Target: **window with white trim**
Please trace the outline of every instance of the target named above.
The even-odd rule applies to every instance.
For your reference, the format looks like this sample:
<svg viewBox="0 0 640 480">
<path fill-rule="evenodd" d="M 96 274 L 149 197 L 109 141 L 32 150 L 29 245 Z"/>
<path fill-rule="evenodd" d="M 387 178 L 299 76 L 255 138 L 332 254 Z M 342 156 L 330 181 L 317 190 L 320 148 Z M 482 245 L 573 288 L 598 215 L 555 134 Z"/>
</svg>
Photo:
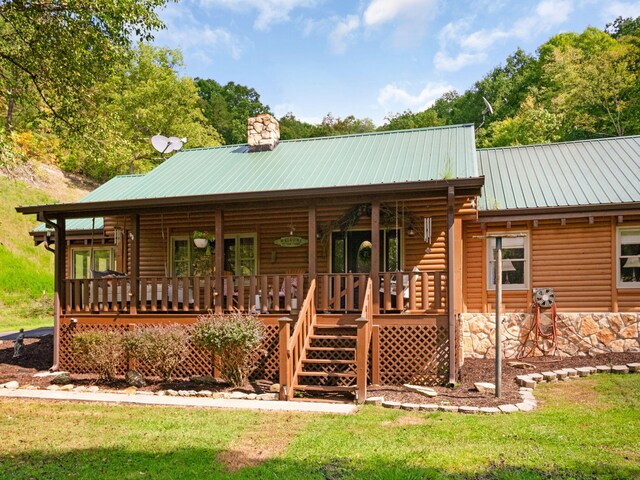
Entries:
<svg viewBox="0 0 640 480">
<path fill-rule="evenodd" d="M 170 242 L 171 276 L 213 275 L 215 262 L 215 238 L 207 248 L 197 248 L 190 236 L 182 236 L 172 236 Z M 238 275 L 251 275 L 257 273 L 257 238 L 256 234 L 225 235 L 224 244 L 224 252 L 225 256 L 224 271 Z"/>
<path fill-rule="evenodd" d="M 618 255 L 618 287 L 640 287 L 640 227 L 634 227 L 632 228 L 618 228 L 618 249 L 617 247 Z"/>
<path fill-rule="evenodd" d="M 528 245 L 527 236 L 521 237 L 504 237 L 502 240 L 502 281 L 503 289 L 508 290 L 520 290 L 528 288 Z M 487 284 L 489 289 L 495 289 L 496 283 L 495 252 L 496 238 L 490 238 L 487 242 L 487 264 L 489 267 L 487 270 L 488 275 Z M 526 232 L 508 232 L 511 234 L 518 233 L 522 233 L 526 235 Z"/>
<path fill-rule="evenodd" d="M 71 250 L 71 277 L 77 279 L 92 278 L 92 271 L 99 271 L 114 270 L 115 256 L 113 247 L 73 247 Z"/>
</svg>

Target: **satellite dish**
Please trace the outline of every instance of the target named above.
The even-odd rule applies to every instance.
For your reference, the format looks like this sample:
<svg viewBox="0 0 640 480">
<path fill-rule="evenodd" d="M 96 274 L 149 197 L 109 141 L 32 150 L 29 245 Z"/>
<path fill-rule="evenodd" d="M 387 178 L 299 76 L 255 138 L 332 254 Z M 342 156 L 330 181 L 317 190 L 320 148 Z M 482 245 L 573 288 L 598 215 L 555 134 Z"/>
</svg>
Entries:
<svg viewBox="0 0 640 480">
<path fill-rule="evenodd" d="M 490 115 L 494 113 L 494 112 L 493 108 L 488 100 L 483 96 L 482 98 L 485 105 L 485 107 L 483 111 L 482 112 L 482 121 L 478 128 L 479 130 L 484 124 L 486 115 Z"/>
<path fill-rule="evenodd" d="M 177 137 L 166 137 L 162 135 L 158 134 L 151 138 L 151 143 L 155 150 L 156 150 L 162 154 L 168 153 L 180 150 L 187 141 L 186 137 L 181 139 Z"/>
</svg>

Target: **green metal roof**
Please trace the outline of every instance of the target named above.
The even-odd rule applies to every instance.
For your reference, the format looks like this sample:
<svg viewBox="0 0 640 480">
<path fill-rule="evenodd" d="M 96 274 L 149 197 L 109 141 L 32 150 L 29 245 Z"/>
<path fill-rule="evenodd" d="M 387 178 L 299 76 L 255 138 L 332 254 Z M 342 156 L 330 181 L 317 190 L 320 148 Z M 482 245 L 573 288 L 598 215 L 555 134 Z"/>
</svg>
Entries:
<svg viewBox="0 0 640 480">
<path fill-rule="evenodd" d="M 283 141 L 272 151 L 249 153 L 246 145 L 237 145 L 186 150 L 177 153 L 150 172 L 120 187 L 110 188 L 97 195 L 97 191 L 84 198 L 82 202 L 241 193 L 345 186 L 368 185 L 478 177 L 473 125 L 443 127 Z"/>
<path fill-rule="evenodd" d="M 485 183 L 479 205 L 480 210 L 501 210 L 548 207 L 581 206 L 640 202 L 640 135 L 550 144 L 483 149 L 477 151 L 481 175 L 485 175 Z"/>
<path fill-rule="evenodd" d="M 101 230 L 104 226 L 104 221 L 102 217 L 96 217 L 95 219 L 91 218 L 67 219 L 65 223 L 66 230 L 67 232 L 74 231 L 82 231 L 95 229 L 96 230 Z M 42 222 L 33 229 L 33 233 L 53 231 L 53 229 L 48 227 Z M 52 220 L 54 224 L 56 220 Z"/>
</svg>

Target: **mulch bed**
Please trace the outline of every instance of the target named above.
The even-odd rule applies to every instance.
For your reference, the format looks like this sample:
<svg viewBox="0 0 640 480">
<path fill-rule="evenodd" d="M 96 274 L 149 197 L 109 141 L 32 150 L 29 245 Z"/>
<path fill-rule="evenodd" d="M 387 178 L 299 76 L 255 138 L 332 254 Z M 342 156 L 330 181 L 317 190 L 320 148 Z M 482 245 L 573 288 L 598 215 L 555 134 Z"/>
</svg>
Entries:
<svg viewBox="0 0 640 480">
<path fill-rule="evenodd" d="M 387 400 L 405 403 L 430 403 L 473 406 L 494 406 L 510 403 L 519 403 L 521 399 L 515 379 L 517 375 L 564 368 L 601 365 L 615 365 L 640 362 L 640 353 L 611 353 L 588 357 L 540 357 L 526 358 L 521 361 L 534 365 L 534 369 L 514 368 L 508 364 L 514 360 L 505 360 L 502 367 L 503 377 L 501 399 L 475 391 L 474 383 L 482 381 L 494 383 L 495 361 L 492 359 L 466 359 L 461 372 L 461 381 L 455 388 L 433 387 L 438 393 L 437 397 L 431 398 L 409 391 L 400 386 L 368 387 L 368 397 L 383 396 Z M 25 339 L 25 347 L 26 355 L 17 359 L 13 358 L 13 341 L 0 341 L 0 383 L 16 380 L 22 385 L 31 385 L 43 388 L 49 386 L 53 377 L 33 377 L 34 373 L 47 370 L 52 365 L 53 337 L 49 335 L 38 339 Z M 139 390 L 153 391 L 170 389 L 179 390 L 207 390 L 218 392 L 231 390 L 227 384 L 193 381 L 182 379 L 166 383 L 151 379 L 148 384 Z M 94 375 L 72 375 L 72 384 L 77 385 L 97 385 L 102 388 L 115 389 L 123 389 L 127 387 L 123 379 L 108 383 L 99 383 Z M 248 393 L 261 393 L 268 392 L 270 382 L 253 382 L 240 389 Z"/>
</svg>

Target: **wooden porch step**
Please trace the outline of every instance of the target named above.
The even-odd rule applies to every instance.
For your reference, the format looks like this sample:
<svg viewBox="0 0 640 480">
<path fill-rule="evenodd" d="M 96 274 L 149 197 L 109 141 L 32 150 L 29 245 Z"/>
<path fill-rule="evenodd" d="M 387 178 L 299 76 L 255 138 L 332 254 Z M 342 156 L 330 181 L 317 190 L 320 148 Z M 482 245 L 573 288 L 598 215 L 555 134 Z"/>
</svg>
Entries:
<svg viewBox="0 0 640 480">
<path fill-rule="evenodd" d="M 298 385 L 293 389 L 300 391 L 330 392 L 354 392 L 357 388 L 357 386 L 336 386 L 314 385 Z"/>
<path fill-rule="evenodd" d="M 299 372 L 299 377 L 321 377 L 344 378 L 356 378 L 357 374 L 355 373 L 346 373 L 326 372 L 318 371 L 320 372 L 312 371 L 303 371 Z"/>
<path fill-rule="evenodd" d="M 352 352 L 356 353 L 356 348 L 342 347 L 317 347 L 311 346 L 306 348 L 307 351 L 317 351 L 319 352 L 324 351 L 329 352 L 333 351 Z"/>
<path fill-rule="evenodd" d="M 338 329 L 356 329 L 358 325 L 354 324 L 338 324 L 334 325 L 330 324 L 315 324 L 315 328 L 318 329 L 329 329 L 333 330 Z"/>
<path fill-rule="evenodd" d="M 329 359 L 307 359 L 302 359 L 302 363 L 319 364 L 326 364 L 335 365 L 339 364 L 344 365 L 348 365 L 355 364 L 355 360 Z"/>
<path fill-rule="evenodd" d="M 323 335 L 310 335 L 311 340 L 312 339 L 317 339 L 336 340 L 357 340 L 357 336 L 345 335 L 327 335 L 321 334 Z"/>
</svg>

